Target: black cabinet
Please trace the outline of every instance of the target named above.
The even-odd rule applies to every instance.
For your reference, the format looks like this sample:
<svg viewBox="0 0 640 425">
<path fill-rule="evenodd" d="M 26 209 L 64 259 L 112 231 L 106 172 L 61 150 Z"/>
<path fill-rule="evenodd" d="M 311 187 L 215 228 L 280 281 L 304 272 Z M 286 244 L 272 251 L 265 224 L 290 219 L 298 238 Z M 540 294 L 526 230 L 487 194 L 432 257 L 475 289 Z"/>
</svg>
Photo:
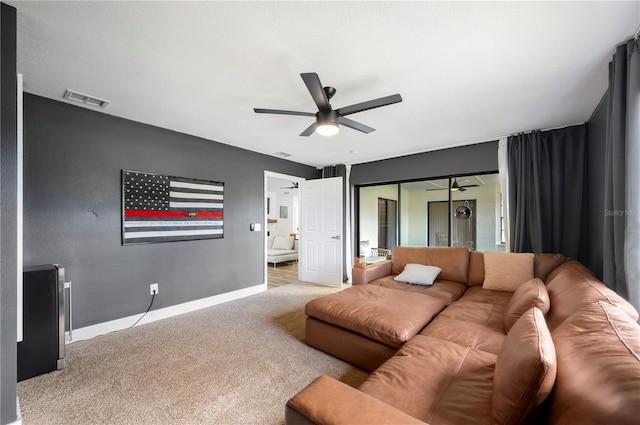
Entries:
<svg viewBox="0 0 640 425">
<path fill-rule="evenodd" d="M 23 340 L 17 344 L 17 377 L 19 381 L 64 368 L 65 332 L 64 268 L 57 265 L 35 266 L 25 267 L 23 274 Z"/>
</svg>

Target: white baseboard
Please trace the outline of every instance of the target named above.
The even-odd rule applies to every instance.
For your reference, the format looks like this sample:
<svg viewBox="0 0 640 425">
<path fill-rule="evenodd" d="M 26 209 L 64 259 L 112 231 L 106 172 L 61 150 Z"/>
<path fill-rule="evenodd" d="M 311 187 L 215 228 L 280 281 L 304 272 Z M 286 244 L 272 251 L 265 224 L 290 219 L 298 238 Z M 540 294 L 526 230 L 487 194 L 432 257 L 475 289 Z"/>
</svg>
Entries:
<svg viewBox="0 0 640 425">
<path fill-rule="evenodd" d="M 222 294 L 167 307 L 157 310 L 151 310 L 147 314 L 136 326 L 138 326 L 171 317 L 234 300 L 257 294 L 267 290 L 267 285 L 263 283 L 258 285 Z M 128 328 L 139 319 L 142 313 L 135 315 L 72 330 L 72 339 L 67 341 L 67 344 L 88 339 L 116 331 Z"/>
<path fill-rule="evenodd" d="M 16 412 L 17 416 L 16 421 L 13 422 L 8 425 L 22 425 L 22 419 L 20 405 L 18 396 L 16 396 Z"/>
</svg>

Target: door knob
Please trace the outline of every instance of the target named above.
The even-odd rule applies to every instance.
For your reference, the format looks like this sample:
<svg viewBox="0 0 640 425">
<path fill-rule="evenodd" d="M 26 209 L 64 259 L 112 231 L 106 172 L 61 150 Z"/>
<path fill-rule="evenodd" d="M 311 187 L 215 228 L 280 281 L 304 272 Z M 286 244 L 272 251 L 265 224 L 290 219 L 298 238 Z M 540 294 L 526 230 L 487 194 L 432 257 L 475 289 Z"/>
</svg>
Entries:
<svg viewBox="0 0 640 425">
<path fill-rule="evenodd" d="M 341 238 L 341 236 L 339 235 L 335 236 L 332 236 L 331 239 L 335 239 L 340 240 Z"/>
</svg>

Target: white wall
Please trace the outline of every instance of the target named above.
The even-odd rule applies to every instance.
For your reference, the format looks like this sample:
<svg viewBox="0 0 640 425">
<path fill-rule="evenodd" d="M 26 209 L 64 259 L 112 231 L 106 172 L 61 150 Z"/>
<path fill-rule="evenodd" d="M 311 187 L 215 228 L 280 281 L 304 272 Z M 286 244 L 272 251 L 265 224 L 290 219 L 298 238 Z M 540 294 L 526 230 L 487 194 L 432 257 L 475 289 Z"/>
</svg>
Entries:
<svg viewBox="0 0 640 425">
<path fill-rule="evenodd" d="M 271 207 L 272 211 L 270 215 L 277 222 L 273 223 L 267 223 L 267 229 L 271 235 L 275 235 L 288 236 L 292 233 L 299 233 L 295 227 L 294 212 L 294 199 L 296 202 L 299 198 L 299 189 L 287 189 L 292 185 L 292 181 L 271 177 L 267 177 L 267 192 L 273 195 Z M 280 215 L 281 206 L 287 207 L 287 218 L 282 218 Z"/>
<path fill-rule="evenodd" d="M 394 200 L 398 201 L 398 185 L 394 184 L 391 185 L 364 187 L 360 189 L 360 201 L 359 205 L 360 211 L 359 229 L 360 235 L 360 241 L 369 240 L 372 247 L 377 247 L 378 235 L 378 198 L 382 198 Z"/>
</svg>

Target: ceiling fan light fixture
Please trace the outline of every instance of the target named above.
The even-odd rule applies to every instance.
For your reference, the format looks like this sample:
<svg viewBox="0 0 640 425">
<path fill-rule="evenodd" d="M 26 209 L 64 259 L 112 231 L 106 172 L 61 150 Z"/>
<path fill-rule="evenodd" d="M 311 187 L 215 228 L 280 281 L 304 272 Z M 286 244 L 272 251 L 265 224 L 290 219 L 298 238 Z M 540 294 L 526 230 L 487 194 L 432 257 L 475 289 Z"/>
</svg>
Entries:
<svg viewBox="0 0 640 425">
<path fill-rule="evenodd" d="M 459 184 L 458 184 L 456 179 L 454 177 L 454 180 L 451 186 L 451 191 L 459 191 L 460 189 L 460 188 Z"/>
<path fill-rule="evenodd" d="M 339 132 L 338 116 L 337 112 L 332 110 L 328 112 L 319 112 L 316 114 L 317 126 L 316 131 L 319 135 L 326 136 L 333 136 Z"/>
<path fill-rule="evenodd" d="M 338 133 L 339 132 L 339 128 L 337 124 L 330 123 L 326 123 L 317 126 L 316 132 L 322 136 L 332 136 Z"/>
</svg>

